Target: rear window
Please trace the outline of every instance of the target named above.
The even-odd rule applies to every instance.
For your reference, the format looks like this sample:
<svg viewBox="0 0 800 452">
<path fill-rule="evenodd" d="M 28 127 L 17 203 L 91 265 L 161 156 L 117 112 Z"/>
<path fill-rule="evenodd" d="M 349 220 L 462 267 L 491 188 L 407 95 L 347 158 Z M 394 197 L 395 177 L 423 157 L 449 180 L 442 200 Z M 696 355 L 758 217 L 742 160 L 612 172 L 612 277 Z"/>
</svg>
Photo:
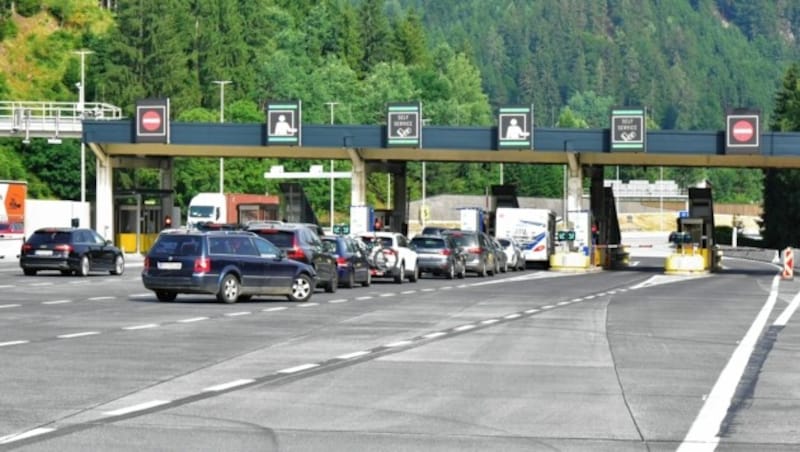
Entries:
<svg viewBox="0 0 800 452">
<path fill-rule="evenodd" d="M 510 241 L 506 239 L 498 239 L 498 241 L 503 247 L 507 247 L 510 245 Z"/>
<path fill-rule="evenodd" d="M 366 244 L 370 245 L 374 243 L 379 245 L 383 247 L 393 247 L 393 241 L 391 237 L 379 237 L 365 236 L 361 237 L 362 241 Z"/>
<path fill-rule="evenodd" d="M 415 238 L 411 240 L 411 244 L 419 248 L 428 248 L 441 249 L 446 247 L 445 240 L 438 238 Z"/>
<path fill-rule="evenodd" d="M 294 231 L 285 231 L 274 229 L 266 229 L 264 230 L 253 230 L 253 232 L 266 239 L 275 245 L 281 248 L 292 248 L 294 245 Z"/>
<path fill-rule="evenodd" d="M 477 236 L 473 235 L 453 234 L 452 233 L 451 237 L 456 244 L 461 247 L 471 247 L 478 246 L 478 241 Z"/>
<path fill-rule="evenodd" d="M 63 231 L 37 231 L 29 238 L 28 243 L 35 246 L 47 244 L 61 244 L 72 243 L 71 239 L 72 233 Z"/>
<path fill-rule="evenodd" d="M 161 235 L 153 246 L 150 252 L 153 254 L 167 254 L 177 256 L 194 256 L 202 254 L 202 238 L 197 236 Z"/>
</svg>

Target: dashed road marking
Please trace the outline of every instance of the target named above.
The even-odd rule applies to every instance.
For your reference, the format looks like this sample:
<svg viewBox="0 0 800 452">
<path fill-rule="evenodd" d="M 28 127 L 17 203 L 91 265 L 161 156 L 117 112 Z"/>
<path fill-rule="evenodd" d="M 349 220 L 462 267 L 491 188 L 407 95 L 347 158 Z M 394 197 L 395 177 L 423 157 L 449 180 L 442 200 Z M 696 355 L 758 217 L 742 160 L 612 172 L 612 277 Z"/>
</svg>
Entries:
<svg viewBox="0 0 800 452">
<path fill-rule="evenodd" d="M 465 325 L 464 325 L 454 328 L 454 331 L 459 332 L 470 330 L 475 328 L 475 325 L 473 324 L 467 324 Z"/>
<path fill-rule="evenodd" d="M 19 307 L 22 305 L 18 304 L 7 304 L 5 305 L 0 305 L 0 309 L 11 308 Z"/>
<path fill-rule="evenodd" d="M 236 317 L 241 316 L 250 315 L 253 313 L 249 311 L 240 311 L 242 312 L 225 313 L 224 315 L 227 317 Z"/>
<path fill-rule="evenodd" d="M 515 319 L 521 317 L 521 314 L 516 313 L 512 313 L 514 314 L 511 314 L 504 316 L 504 319 L 510 320 Z"/>
<path fill-rule="evenodd" d="M 348 299 L 335 299 L 333 300 L 329 300 L 328 303 L 332 304 L 345 303 L 349 301 Z"/>
<path fill-rule="evenodd" d="M 150 324 L 145 324 L 126 327 L 124 327 L 121 329 L 130 331 L 137 330 L 156 328 L 160 326 L 157 324 L 152 323 Z"/>
<path fill-rule="evenodd" d="M 87 299 L 90 301 L 101 301 L 112 300 L 116 298 L 117 297 L 111 296 L 99 296 L 97 297 L 92 297 Z"/>
<path fill-rule="evenodd" d="M 38 428 L 22 433 L 9 435 L 0 437 L 0 444 L 7 444 L 48 433 L 49 433 L 55 430 L 54 428 Z"/>
<path fill-rule="evenodd" d="M 318 306 L 320 304 L 313 302 L 309 302 L 307 303 L 303 303 L 296 305 L 301 308 Z"/>
<path fill-rule="evenodd" d="M 285 310 L 289 308 L 283 306 L 281 307 L 275 307 L 262 309 L 262 312 L 275 312 Z"/>
<path fill-rule="evenodd" d="M 190 323 L 197 322 L 210 319 L 207 317 L 196 317 L 192 318 L 184 319 L 176 321 L 179 323 Z"/>
<path fill-rule="evenodd" d="M 357 351 L 359 352 L 355 352 L 338 356 L 335 358 L 342 360 L 347 360 L 367 355 L 371 352 L 367 351 Z"/>
<path fill-rule="evenodd" d="M 73 301 L 71 300 L 64 299 L 62 300 L 58 300 L 46 301 L 42 302 L 42 304 L 47 305 L 54 305 L 61 304 L 70 303 Z"/>
<path fill-rule="evenodd" d="M 416 290 L 407 290 L 402 292 L 401 293 L 401 294 L 406 295 L 412 294 L 416 293 Z"/>
<path fill-rule="evenodd" d="M 89 336 L 99 335 L 101 333 L 97 331 L 85 331 L 87 332 L 74 333 L 61 335 L 57 336 L 57 338 L 62 339 L 68 339 L 84 337 Z"/>
<path fill-rule="evenodd" d="M 425 339 L 432 339 L 440 337 L 447 335 L 447 333 L 439 331 L 440 332 L 435 332 L 427 334 L 423 336 L 421 336 Z"/>
<path fill-rule="evenodd" d="M 412 344 L 413 342 L 409 340 L 402 340 L 400 341 L 394 342 L 387 344 L 384 345 L 384 347 L 389 348 L 393 348 L 400 347 Z"/>
<path fill-rule="evenodd" d="M 241 379 L 235 380 L 230 382 L 208 387 L 202 390 L 204 392 L 218 392 L 253 383 L 256 380 L 250 379 Z"/>
<path fill-rule="evenodd" d="M 365 300 L 369 300 L 373 298 L 373 296 L 363 296 L 359 297 L 354 298 L 359 301 Z"/>
<path fill-rule="evenodd" d="M 10 346 L 17 345 L 26 344 L 30 342 L 31 341 L 25 340 L 15 340 L 17 341 L 0 342 L 0 347 Z"/>
<path fill-rule="evenodd" d="M 171 401 L 159 400 L 152 401 L 110 411 L 102 413 L 107 416 L 120 416 L 132 413 L 139 411 L 143 411 L 163 405 L 171 403 Z"/>
</svg>

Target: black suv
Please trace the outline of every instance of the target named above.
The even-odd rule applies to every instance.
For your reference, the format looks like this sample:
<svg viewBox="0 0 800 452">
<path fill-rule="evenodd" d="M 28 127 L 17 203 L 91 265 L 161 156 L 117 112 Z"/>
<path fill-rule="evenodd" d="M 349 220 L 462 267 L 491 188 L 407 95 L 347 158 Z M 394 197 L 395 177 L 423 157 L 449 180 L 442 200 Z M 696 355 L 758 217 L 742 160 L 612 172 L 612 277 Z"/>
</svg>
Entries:
<svg viewBox="0 0 800 452">
<path fill-rule="evenodd" d="M 174 230 L 160 234 L 145 258 L 142 279 L 144 286 L 155 293 L 159 301 L 174 301 L 179 293 L 200 294 L 215 294 L 218 300 L 227 303 L 250 300 L 254 295 L 286 295 L 289 300 L 304 302 L 310 298 L 316 283 L 316 274 L 310 266 L 287 258 L 284 252 L 271 243 L 250 232 L 238 231 L 200 231 Z"/>
<path fill-rule="evenodd" d="M 317 273 L 318 285 L 324 287 L 325 291 L 331 293 L 335 292 L 338 286 L 338 274 L 336 256 L 332 245 L 322 241 L 316 231 L 310 226 L 306 224 L 292 223 L 275 224 L 271 223 L 262 224 L 254 223 L 247 226 L 247 230 L 255 233 L 285 251 L 288 258 L 311 265 Z"/>
<path fill-rule="evenodd" d="M 24 274 L 29 276 L 34 275 L 41 270 L 58 270 L 64 275 L 76 274 L 84 277 L 95 271 L 106 271 L 113 275 L 121 275 L 124 271 L 125 264 L 124 255 L 121 249 L 113 245 L 110 240 L 106 240 L 93 230 L 82 228 L 43 228 L 35 231 L 22 245 L 19 262 Z"/>
</svg>

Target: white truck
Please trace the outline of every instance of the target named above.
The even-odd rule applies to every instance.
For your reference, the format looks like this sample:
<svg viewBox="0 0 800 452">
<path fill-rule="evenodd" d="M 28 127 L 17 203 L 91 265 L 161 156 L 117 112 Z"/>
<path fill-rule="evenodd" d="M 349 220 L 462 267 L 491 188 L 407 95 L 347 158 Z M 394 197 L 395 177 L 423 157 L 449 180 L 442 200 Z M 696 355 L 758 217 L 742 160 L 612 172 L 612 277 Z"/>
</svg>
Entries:
<svg viewBox="0 0 800 452">
<path fill-rule="evenodd" d="M 186 226 L 191 229 L 196 228 L 198 224 L 209 223 L 245 224 L 249 222 L 278 220 L 279 196 L 270 195 L 233 193 L 203 192 L 195 195 L 190 201 Z"/>
<path fill-rule="evenodd" d="M 511 208 L 501 207 L 496 209 L 495 218 L 495 238 L 512 238 L 522 246 L 522 254 L 526 262 L 537 263 L 542 263 L 545 267 L 549 265 L 550 256 L 555 252 L 556 226 L 556 215 L 554 211 L 548 209 L 526 208 Z"/>
</svg>

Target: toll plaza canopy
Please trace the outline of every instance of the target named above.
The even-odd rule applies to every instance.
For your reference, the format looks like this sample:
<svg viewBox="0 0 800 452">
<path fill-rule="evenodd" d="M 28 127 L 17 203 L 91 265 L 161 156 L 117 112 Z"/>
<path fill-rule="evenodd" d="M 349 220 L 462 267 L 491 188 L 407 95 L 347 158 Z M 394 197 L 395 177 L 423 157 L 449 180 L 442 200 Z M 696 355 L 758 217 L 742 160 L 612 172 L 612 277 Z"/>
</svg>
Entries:
<svg viewBox="0 0 800 452">
<path fill-rule="evenodd" d="M 532 149 L 498 149 L 498 127 L 472 127 L 426 126 L 419 129 L 419 147 L 387 147 L 387 125 L 303 125 L 300 145 L 267 144 L 267 126 L 262 123 L 243 124 L 235 123 L 171 123 L 168 143 L 136 142 L 134 120 L 101 121 L 85 120 L 83 124 L 83 139 L 95 152 L 108 157 L 123 156 L 183 156 L 206 157 L 270 157 L 304 159 L 351 159 L 353 150 L 364 161 L 439 161 L 574 164 L 578 155 L 579 165 L 697 166 L 701 167 L 800 168 L 800 133 L 769 132 L 756 134 L 753 140 L 759 144 L 755 151 L 731 153 L 726 145 L 727 131 L 647 131 L 644 150 L 632 152 L 612 149 L 610 129 L 582 129 L 540 128 L 532 129 Z"/>
</svg>

